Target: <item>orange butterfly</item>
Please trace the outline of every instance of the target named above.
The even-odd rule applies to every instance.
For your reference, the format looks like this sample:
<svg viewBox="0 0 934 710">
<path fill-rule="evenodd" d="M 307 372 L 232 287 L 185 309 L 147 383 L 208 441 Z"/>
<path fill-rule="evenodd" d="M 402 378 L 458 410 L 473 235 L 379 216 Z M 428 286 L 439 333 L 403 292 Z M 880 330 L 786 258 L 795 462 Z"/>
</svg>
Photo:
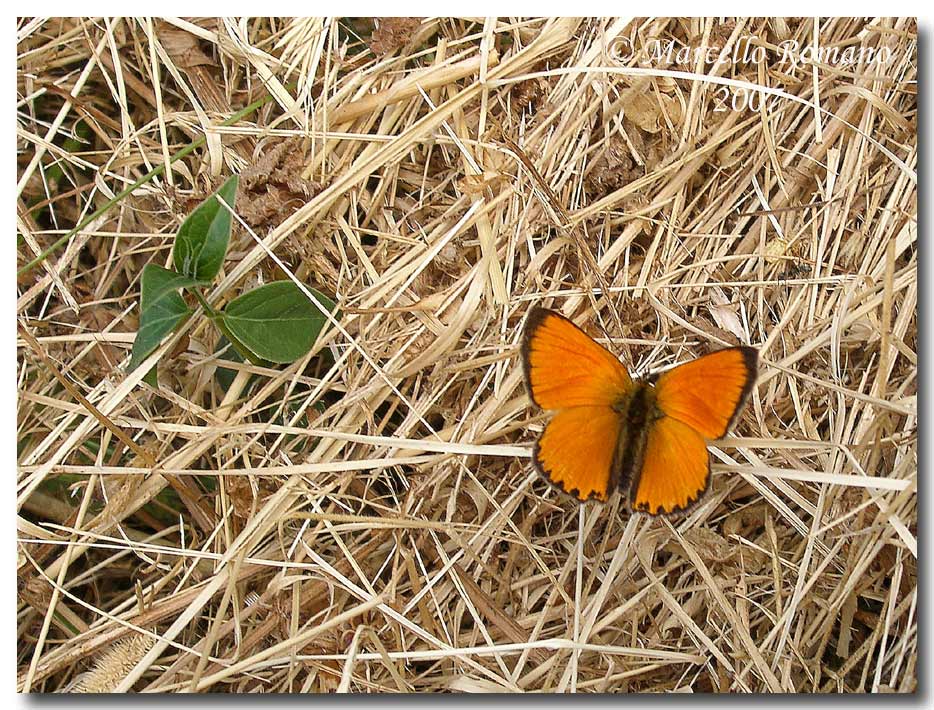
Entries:
<svg viewBox="0 0 934 710">
<path fill-rule="evenodd" d="M 527 318 L 522 345 L 522 357 L 526 384 L 533 401 L 545 410 L 558 410 L 535 445 L 533 458 L 537 469 L 550 483 L 581 501 L 595 499 L 605 502 L 616 487 L 628 493 L 631 509 L 656 515 L 686 510 L 700 499 L 710 481 L 710 463 L 705 440 L 722 438 L 728 430 L 756 381 L 758 352 L 752 347 L 734 347 L 716 351 L 662 373 L 654 383 L 644 380 L 633 381 L 621 362 L 564 316 L 536 306 Z"/>
</svg>

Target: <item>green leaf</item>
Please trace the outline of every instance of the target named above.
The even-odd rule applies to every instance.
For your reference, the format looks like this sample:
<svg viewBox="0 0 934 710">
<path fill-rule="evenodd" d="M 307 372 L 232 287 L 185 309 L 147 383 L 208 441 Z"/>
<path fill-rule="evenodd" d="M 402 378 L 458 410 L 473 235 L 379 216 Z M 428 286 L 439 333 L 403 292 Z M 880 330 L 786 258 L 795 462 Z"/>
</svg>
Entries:
<svg viewBox="0 0 934 710">
<path fill-rule="evenodd" d="M 156 349 L 164 336 L 171 332 L 181 320 L 192 312 L 178 292 L 180 288 L 193 285 L 197 282 L 189 277 L 152 264 L 148 264 L 144 267 L 141 279 L 141 298 L 139 327 L 134 343 L 128 371 L 132 371 Z"/>
<path fill-rule="evenodd" d="M 225 324 L 232 334 L 256 356 L 275 363 L 291 363 L 305 355 L 311 348 L 327 321 L 320 308 L 313 303 L 293 281 L 277 281 L 247 292 L 230 303 L 222 315 Z M 315 289 L 307 288 L 324 310 L 334 313 L 337 309 L 335 303 Z"/>
<path fill-rule="evenodd" d="M 221 332 L 224 340 L 231 346 L 232 352 L 235 352 L 239 358 L 238 362 L 244 362 L 248 361 L 255 365 L 268 368 L 273 363 L 258 356 L 248 347 L 242 343 L 235 333 L 230 330 L 222 313 L 212 320 Z"/>
<path fill-rule="evenodd" d="M 157 369 L 154 365 L 150 370 L 143 378 L 142 381 L 147 384 L 154 388 L 158 388 Z"/>
<path fill-rule="evenodd" d="M 176 236 L 173 254 L 175 268 L 179 273 L 205 283 L 212 281 L 219 271 L 225 257 L 229 242 L 231 227 L 231 213 L 217 200 L 218 195 L 233 209 L 235 205 L 238 183 L 238 176 L 234 175 L 226 181 L 220 189 L 196 208 L 183 223 Z"/>
</svg>

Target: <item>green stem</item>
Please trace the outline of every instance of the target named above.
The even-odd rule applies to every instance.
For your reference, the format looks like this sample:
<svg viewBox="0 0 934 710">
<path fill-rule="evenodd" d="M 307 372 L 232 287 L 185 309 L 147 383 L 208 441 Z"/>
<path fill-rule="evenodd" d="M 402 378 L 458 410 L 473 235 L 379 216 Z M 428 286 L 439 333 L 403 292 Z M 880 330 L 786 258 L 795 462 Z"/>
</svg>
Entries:
<svg viewBox="0 0 934 710">
<path fill-rule="evenodd" d="M 256 355 L 239 340 L 228 328 L 222 316 L 213 319 L 213 322 L 224 335 L 230 344 L 237 352 L 245 362 L 247 361 L 255 365 L 260 366 L 268 367 L 269 363 Z"/>
<path fill-rule="evenodd" d="M 188 289 L 195 297 L 203 308 L 210 319 L 215 321 L 219 318 L 219 314 L 213 309 L 204 297 L 200 289 L 192 287 Z"/>
<path fill-rule="evenodd" d="M 224 320 L 223 313 L 217 311 L 213 309 L 204 297 L 200 289 L 196 288 L 187 288 L 199 302 L 208 317 L 227 339 L 231 345 L 240 355 L 244 360 L 259 366 L 267 366 L 268 363 L 254 354 L 229 330 Z"/>
<path fill-rule="evenodd" d="M 104 214 L 117 203 L 138 188 L 164 172 L 167 166 L 187 156 L 206 142 L 206 136 L 202 136 L 194 141 L 170 158 L 168 162 L 158 166 L 147 173 L 134 183 L 119 193 L 100 208 L 87 217 L 62 237 L 41 253 L 34 259 L 18 270 L 17 277 L 29 272 L 44 261 L 52 254 L 62 247 L 69 239 L 92 222 Z M 255 101 L 223 121 L 218 125 L 230 126 L 274 99 L 268 95 Z"/>
</svg>

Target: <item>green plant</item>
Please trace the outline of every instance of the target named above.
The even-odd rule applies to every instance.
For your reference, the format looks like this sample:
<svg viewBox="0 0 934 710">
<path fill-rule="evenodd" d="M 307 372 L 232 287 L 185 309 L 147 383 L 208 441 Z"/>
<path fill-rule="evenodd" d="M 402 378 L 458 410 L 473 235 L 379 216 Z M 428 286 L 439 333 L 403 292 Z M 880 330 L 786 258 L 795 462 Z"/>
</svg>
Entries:
<svg viewBox="0 0 934 710">
<path fill-rule="evenodd" d="M 211 283 L 219 271 L 227 252 L 231 228 L 231 213 L 220 201 L 234 208 L 239 180 L 236 175 L 228 179 L 219 190 L 199 205 L 184 222 L 176 235 L 173 256 L 174 270 L 147 263 L 142 272 L 139 326 L 128 369 L 133 371 L 156 349 L 163 338 L 181 325 L 194 312 L 181 294 L 182 290 L 190 292 L 202 306 L 205 313 L 241 357 L 255 364 L 291 363 L 305 355 L 311 348 L 327 322 L 325 312 L 336 313 L 336 303 L 316 290 L 288 280 L 269 283 L 242 294 L 221 310 L 213 308 L 206 300 L 201 288 Z M 156 371 L 154 367 L 144 379 L 154 385 Z"/>
</svg>

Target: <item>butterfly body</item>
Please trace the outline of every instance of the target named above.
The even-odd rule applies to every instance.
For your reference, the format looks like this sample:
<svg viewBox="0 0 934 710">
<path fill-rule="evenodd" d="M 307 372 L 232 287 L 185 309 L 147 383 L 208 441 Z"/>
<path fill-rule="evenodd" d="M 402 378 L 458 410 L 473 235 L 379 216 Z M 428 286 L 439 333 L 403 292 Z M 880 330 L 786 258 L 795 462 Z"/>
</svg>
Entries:
<svg viewBox="0 0 934 710">
<path fill-rule="evenodd" d="M 613 465 L 615 482 L 612 487 L 626 489 L 635 474 L 642 466 L 645 447 L 649 427 L 664 415 L 657 407 L 653 385 L 643 381 L 638 381 L 633 384 L 631 396 L 626 399 L 627 408 L 620 413 L 623 421 L 618 437 Z"/>
<path fill-rule="evenodd" d="M 706 441 L 724 436 L 752 388 L 757 372 L 757 351 L 748 347 L 726 348 L 662 373 L 655 381 L 633 380 L 618 359 L 562 315 L 537 307 L 529 315 L 522 344 L 524 374 L 531 399 L 543 408 L 557 411 L 536 444 L 532 457 L 537 469 L 550 483 L 581 501 L 595 499 L 604 502 L 615 489 L 623 490 L 632 509 L 655 515 L 683 511 L 695 503 L 709 486 L 710 470 Z"/>
</svg>

